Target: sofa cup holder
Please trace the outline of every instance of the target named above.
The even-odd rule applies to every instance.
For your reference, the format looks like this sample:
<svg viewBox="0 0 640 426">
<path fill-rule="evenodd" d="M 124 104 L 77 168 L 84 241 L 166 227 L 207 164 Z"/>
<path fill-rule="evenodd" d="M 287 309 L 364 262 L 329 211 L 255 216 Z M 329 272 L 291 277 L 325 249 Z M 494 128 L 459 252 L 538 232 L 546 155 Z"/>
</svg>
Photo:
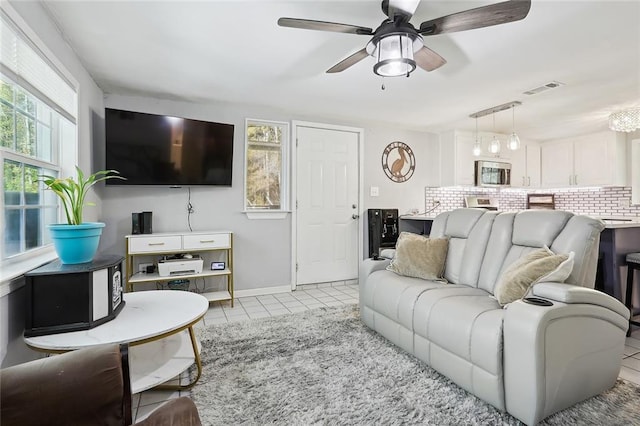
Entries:
<svg viewBox="0 0 640 426">
<path fill-rule="evenodd" d="M 538 306 L 544 306 L 548 307 L 549 306 L 553 306 L 552 302 L 548 300 L 536 297 L 527 297 L 522 300 L 526 303 Z"/>
</svg>

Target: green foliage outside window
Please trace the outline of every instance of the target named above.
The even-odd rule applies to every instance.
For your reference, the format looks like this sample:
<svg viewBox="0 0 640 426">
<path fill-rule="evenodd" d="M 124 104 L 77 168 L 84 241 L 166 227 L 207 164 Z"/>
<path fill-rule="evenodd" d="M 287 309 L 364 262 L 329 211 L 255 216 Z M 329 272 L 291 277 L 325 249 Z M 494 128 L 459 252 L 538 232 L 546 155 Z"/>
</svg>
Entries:
<svg viewBox="0 0 640 426">
<path fill-rule="evenodd" d="M 277 125 L 250 124 L 247 127 L 247 163 L 246 186 L 247 208 L 252 209 L 279 209 L 281 205 L 282 161 L 282 127 Z"/>
</svg>

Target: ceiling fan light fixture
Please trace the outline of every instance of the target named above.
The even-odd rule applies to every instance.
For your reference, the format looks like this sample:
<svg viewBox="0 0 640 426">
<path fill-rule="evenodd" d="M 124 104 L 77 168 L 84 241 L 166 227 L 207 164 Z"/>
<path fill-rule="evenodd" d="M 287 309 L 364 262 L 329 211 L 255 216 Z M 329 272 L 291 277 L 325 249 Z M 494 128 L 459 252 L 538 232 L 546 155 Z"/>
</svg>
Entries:
<svg viewBox="0 0 640 426">
<path fill-rule="evenodd" d="M 392 33 L 384 36 L 377 40 L 373 40 L 374 47 L 372 54 L 377 61 L 374 67 L 374 73 L 383 77 L 388 77 L 407 76 L 416 69 L 416 63 L 414 59 L 414 40 L 406 33 Z"/>
</svg>

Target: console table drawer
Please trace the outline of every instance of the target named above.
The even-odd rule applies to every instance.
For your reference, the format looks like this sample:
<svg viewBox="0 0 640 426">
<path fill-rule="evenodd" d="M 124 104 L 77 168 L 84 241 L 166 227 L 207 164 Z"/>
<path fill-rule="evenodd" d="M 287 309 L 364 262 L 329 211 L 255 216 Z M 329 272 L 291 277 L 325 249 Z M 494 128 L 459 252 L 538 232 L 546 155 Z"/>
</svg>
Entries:
<svg viewBox="0 0 640 426">
<path fill-rule="evenodd" d="M 182 239 L 180 235 L 170 235 L 166 236 L 152 236 L 129 238 L 129 253 L 135 253 L 164 252 L 178 251 L 182 249 Z"/>
<path fill-rule="evenodd" d="M 187 235 L 183 235 L 183 246 L 184 250 L 207 249 L 226 248 L 230 248 L 230 234 L 224 233 L 218 234 L 205 234 Z"/>
</svg>

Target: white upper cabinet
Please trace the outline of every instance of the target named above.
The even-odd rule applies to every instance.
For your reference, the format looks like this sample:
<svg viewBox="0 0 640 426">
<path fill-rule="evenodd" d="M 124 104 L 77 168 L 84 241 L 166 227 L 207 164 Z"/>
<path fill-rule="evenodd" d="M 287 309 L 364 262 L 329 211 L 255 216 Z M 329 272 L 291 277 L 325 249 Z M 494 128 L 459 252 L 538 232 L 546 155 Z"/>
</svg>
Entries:
<svg viewBox="0 0 640 426">
<path fill-rule="evenodd" d="M 473 147 L 476 139 L 475 132 L 462 131 L 456 130 L 440 134 L 440 186 L 474 186 L 474 162 L 477 160 L 508 161 L 510 153 L 506 147 L 506 135 L 497 134 L 482 132 L 478 135 L 481 140 L 482 155 L 477 157 L 473 155 Z M 495 134 L 498 137 L 502 145 L 501 153 L 498 156 L 489 154 L 488 150 L 489 142 Z"/>
<path fill-rule="evenodd" d="M 624 137 L 610 131 L 542 143 L 541 148 L 541 161 L 542 187 L 593 186 L 613 186 L 626 184 L 626 150 Z"/>
<path fill-rule="evenodd" d="M 540 187 L 540 179 L 540 144 L 531 142 L 522 142 L 520 149 L 514 151 L 510 151 L 512 167 L 511 172 L 511 185 L 515 187 Z"/>
</svg>

